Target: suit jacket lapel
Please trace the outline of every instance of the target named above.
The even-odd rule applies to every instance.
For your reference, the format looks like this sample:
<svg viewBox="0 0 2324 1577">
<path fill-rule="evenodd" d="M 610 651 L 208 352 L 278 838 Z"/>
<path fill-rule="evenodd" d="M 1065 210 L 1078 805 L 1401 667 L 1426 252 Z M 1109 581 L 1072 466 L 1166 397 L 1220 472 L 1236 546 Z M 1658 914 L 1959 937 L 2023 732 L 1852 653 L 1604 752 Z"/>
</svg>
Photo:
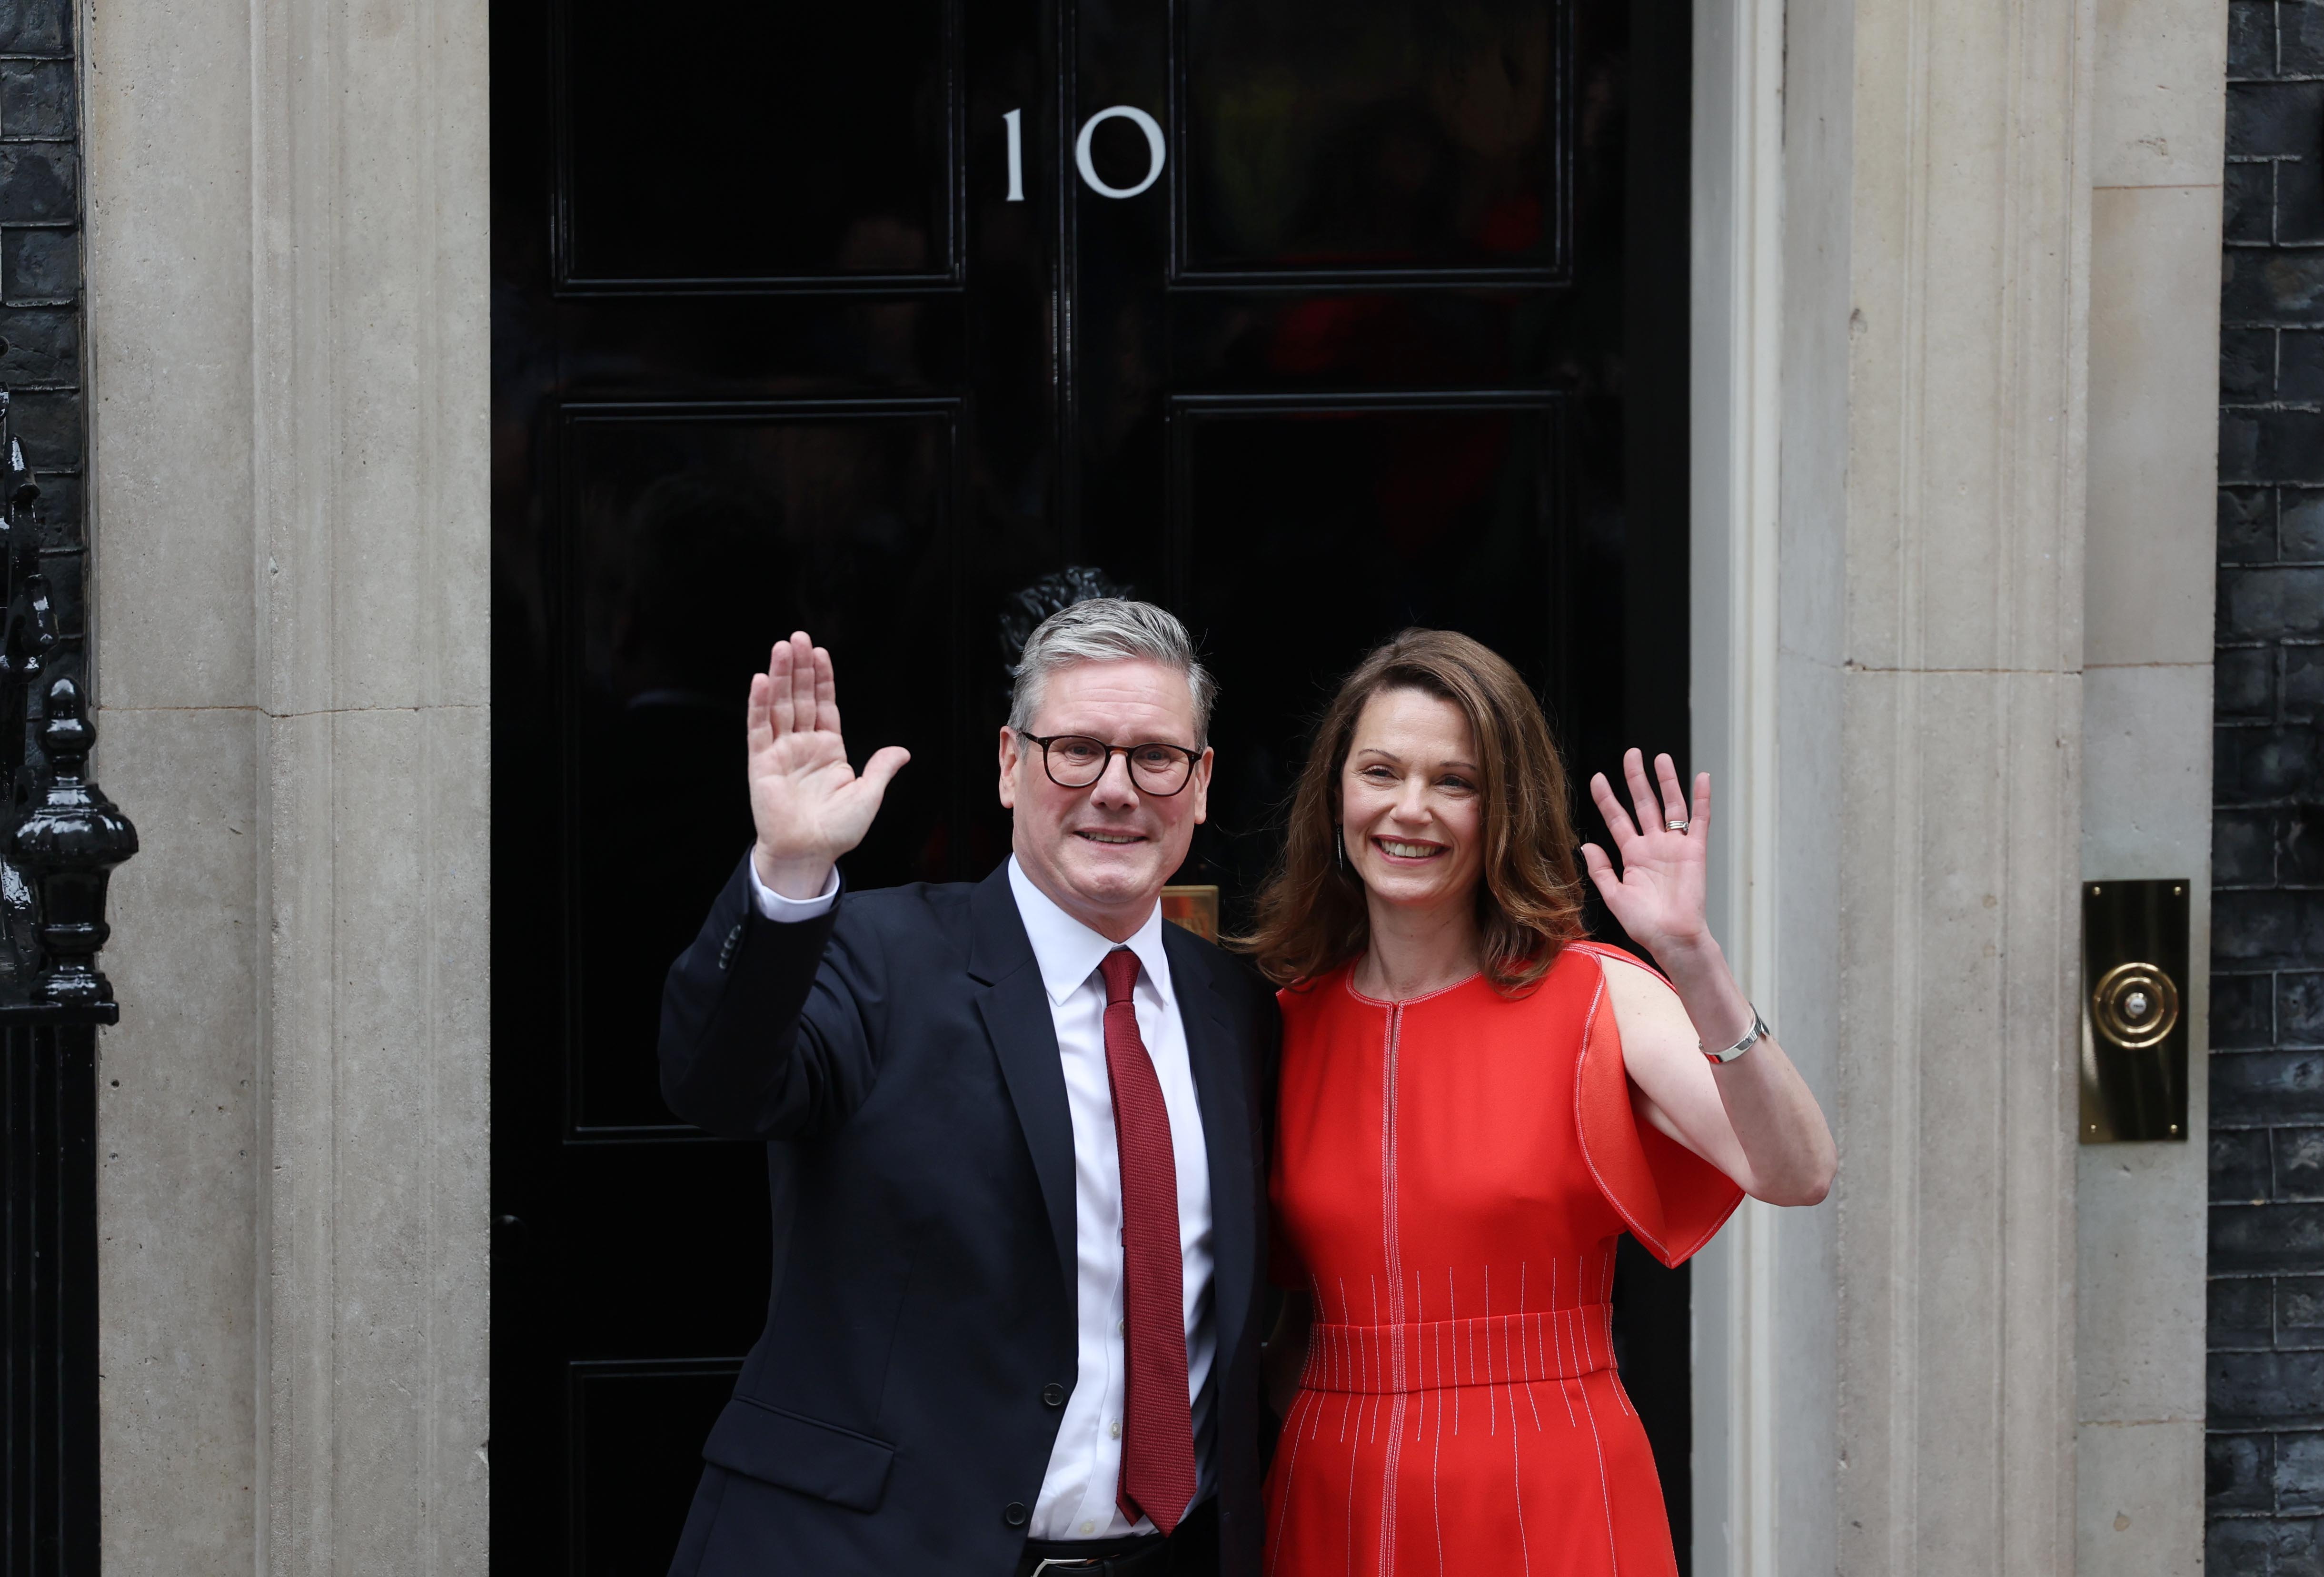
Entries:
<svg viewBox="0 0 2324 1577">
<path fill-rule="evenodd" d="M 1054 1019 L 1038 964 L 1010 887 L 1005 864 L 979 885 L 971 899 L 973 938 L 969 973 L 986 987 L 974 999 L 998 1059 L 1029 1150 L 1051 1226 L 1063 1287 L 1070 1307 L 1076 1296 L 1077 1255 L 1074 1244 L 1075 1170 L 1072 1124 Z"/>
<path fill-rule="evenodd" d="M 1253 1137 L 1242 1063 L 1200 943 L 1174 926 L 1163 927 L 1204 1125 L 1211 1182 L 1214 1246 L 1213 1295 L 1222 1362 L 1249 1318 L 1256 1250 L 1257 1208 Z"/>
</svg>

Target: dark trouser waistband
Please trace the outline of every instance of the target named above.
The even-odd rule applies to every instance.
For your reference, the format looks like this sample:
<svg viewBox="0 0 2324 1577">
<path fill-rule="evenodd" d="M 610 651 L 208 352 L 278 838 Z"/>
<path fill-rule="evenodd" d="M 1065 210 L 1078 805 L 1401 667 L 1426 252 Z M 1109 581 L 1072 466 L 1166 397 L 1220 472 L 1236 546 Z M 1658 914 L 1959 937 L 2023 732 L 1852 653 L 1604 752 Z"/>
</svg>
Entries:
<svg viewBox="0 0 2324 1577">
<path fill-rule="evenodd" d="M 1217 1505 L 1215 1496 L 1196 1506 L 1169 1537 L 1156 1534 L 1121 1539 L 1079 1541 L 1028 1540 L 1017 1570 L 1017 1577 L 1031 1577 L 1049 1561 L 1045 1577 L 1189 1577 L 1216 1572 L 1218 1561 Z"/>
</svg>

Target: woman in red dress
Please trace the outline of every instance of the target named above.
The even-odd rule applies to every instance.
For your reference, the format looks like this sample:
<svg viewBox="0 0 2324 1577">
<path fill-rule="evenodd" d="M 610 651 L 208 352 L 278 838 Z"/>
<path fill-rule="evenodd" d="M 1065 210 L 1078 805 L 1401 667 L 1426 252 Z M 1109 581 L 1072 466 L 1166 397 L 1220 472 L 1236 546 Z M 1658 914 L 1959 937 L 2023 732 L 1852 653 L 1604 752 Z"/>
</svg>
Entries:
<svg viewBox="0 0 2324 1577">
<path fill-rule="evenodd" d="M 1614 850 L 1585 849 L 1590 874 L 1614 915 L 1663 970 L 1580 939 L 1580 895 L 1563 772 L 1537 702 L 1509 664 L 1466 636 L 1413 630 L 1373 652 L 1347 680 L 1327 713 L 1296 794 L 1283 866 L 1262 894 L 1251 949 L 1283 990 L 1284 1044 L 1273 1176 L 1276 1277 L 1292 1295 L 1269 1353 L 1270 1386 L 1285 1422 L 1268 1484 L 1268 1563 L 1273 1577 L 1525 1574 L 1541 1577 L 1668 1577 L 1676 1568 L 1653 1458 L 1613 1365 L 1609 1305 L 1618 1237 L 1627 1230 L 1666 1265 L 1682 1263 L 1712 1236 L 1746 1194 L 1779 1204 L 1813 1204 L 1829 1190 L 1835 1151 L 1817 1103 L 1744 996 L 1703 924 L 1709 779 L 1697 778 L 1691 813 L 1668 756 L 1658 758 L 1659 798 L 1636 750 L 1625 757 L 1637 823 L 1600 775 L 1591 785 Z"/>
</svg>

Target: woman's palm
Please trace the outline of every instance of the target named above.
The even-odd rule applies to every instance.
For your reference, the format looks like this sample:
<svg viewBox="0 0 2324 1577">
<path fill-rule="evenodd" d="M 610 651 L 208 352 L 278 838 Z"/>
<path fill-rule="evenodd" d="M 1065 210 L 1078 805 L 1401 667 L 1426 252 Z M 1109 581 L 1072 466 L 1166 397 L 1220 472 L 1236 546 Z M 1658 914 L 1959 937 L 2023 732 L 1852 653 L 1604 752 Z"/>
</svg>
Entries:
<svg viewBox="0 0 2324 1577">
<path fill-rule="evenodd" d="M 1648 779 L 1640 751 L 1627 752 L 1624 765 L 1633 807 L 1624 807 L 1603 774 L 1593 776 L 1591 791 L 1607 825 L 1620 868 L 1595 844 L 1583 845 L 1584 862 L 1609 910 L 1631 937 L 1652 951 L 1696 938 L 1705 928 L 1707 847 L 1711 814 L 1710 775 L 1697 774 L 1691 810 L 1669 755 L 1655 758 L 1659 791 Z"/>
</svg>

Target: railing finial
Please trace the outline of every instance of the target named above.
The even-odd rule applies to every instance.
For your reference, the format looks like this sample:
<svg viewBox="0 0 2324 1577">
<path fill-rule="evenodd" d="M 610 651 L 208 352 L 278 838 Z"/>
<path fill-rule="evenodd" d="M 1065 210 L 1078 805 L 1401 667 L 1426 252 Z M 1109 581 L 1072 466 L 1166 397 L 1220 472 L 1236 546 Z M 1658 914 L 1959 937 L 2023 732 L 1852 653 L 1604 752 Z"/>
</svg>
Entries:
<svg viewBox="0 0 2324 1577">
<path fill-rule="evenodd" d="M 96 956 L 111 933 L 104 914 L 110 871 L 138 851 L 134 826 L 85 774 L 97 732 L 88 719 L 79 687 L 71 677 L 60 675 L 48 687 L 41 736 L 51 770 L 41 801 L 31 808 L 11 839 L 10 854 L 32 880 L 37 900 L 38 935 L 43 954 L 33 991 L 36 1001 L 107 1010 L 113 1003 L 111 984 L 96 967 Z"/>
</svg>

